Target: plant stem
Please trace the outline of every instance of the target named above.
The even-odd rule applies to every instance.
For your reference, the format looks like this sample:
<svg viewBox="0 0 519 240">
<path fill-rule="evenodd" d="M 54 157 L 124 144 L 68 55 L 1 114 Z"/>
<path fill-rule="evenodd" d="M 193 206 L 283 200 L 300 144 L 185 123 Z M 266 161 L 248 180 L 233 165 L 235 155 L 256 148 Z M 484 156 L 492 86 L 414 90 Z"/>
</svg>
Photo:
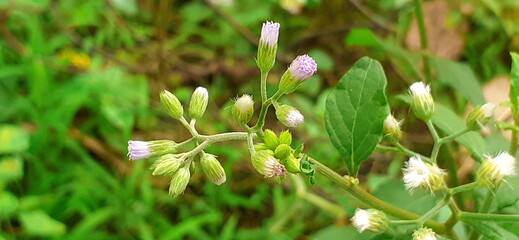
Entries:
<svg viewBox="0 0 519 240">
<path fill-rule="evenodd" d="M 424 21 L 424 17 L 422 5 L 422 0 L 415 0 L 415 12 L 418 24 L 420 36 L 421 47 L 422 53 L 421 53 L 424 66 L 425 75 L 427 84 L 432 82 L 432 76 L 430 63 L 429 58 L 425 53 L 428 52 L 428 42 L 426 26 Z"/>
<path fill-rule="evenodd" d="M 411 220 L 418 219 L 420 216 L 419 215 L 397 207 L 379 199 L 365 191 L 365 190 L 354 184 L 353 184 L 351 179 L 346 177 L 341 176 L 334 171 L 329 168 L 313 158 L 308 159 L 315 164 L 317 172 L 338 184 L 347 191 L 353 196 L 367 205 L 374 208 L 384 212 L 389 215 L 405 220 Z M 440 223 L 432 220 L 428 220 L 423 224 L 433 229 L 436 233 L 441 234 L 445 233 L 445 227 Z"/>
<path fill-rule="evenodd" d="M 304 181 L 300 175 L 290 174 L 291 179 L 296 189 L 297 196 L 328 212 L 332 215 L 337 219 L 345 218 L 346 214 L 345 210 L 340 206 L 329 201 L 322 197 L 307 191 Z"/>
<path fill-rule="evenodd" d="M 267 96 L 266 83 L 268 75 L 268 72 L 264 71 L 261 71 L 260 89 L 261 93 L 262 105 L 264 106 L 267 101 Z"/>
<path fill-rule="evenodd" d="M 475 220 L 496 221 L 511 222 L 515 222 L 519 221 L 519 215 L 514 215 L 498 214 L 480 213 L 464 212 L 460 212 L 458 216 L 458 217 L 461 221 L 470 220 Z"/>
<path fill-rule="evenodd" d="M 182 116 L 179 120 L 182 124 L 190 133 L 193 137 L 198 138 L 199 136 L 199 135 L 195 128 L 188 123 L 186 119 Z"/>
<path fill-rule="evenodd" d="M 207 140 L 211 141 L 211 143 L 224 141 L 241 140 L 246 140 L 247 138 L 248 133 L 246 132 L 226 132 L 228 133 L 223 133 L 212 135 L 199 135 L 197 138 L 200 140 Z"/>
<path fill-rule="evenodd" d="M 266 115 L 271 104 L 279 99 L 282 95 L 282 93 L 278 91 L 272 96 L 272 97 L 268 99 L 262 104 L 262 108 L 261 108 L 258 120 L 255 126 L 253 128 L 252 126 L 252 131 L 257 132 L 257 133 L 262 130 L 265 122 Z"/>
<path fill-rule="evenodd" d="M 443 199 L 439 202 L 432 208 L 419 218 L 418 217 L 417 222 L 419 225 L 423 225 L 424 222 L 429 219 L 436 215 L 441 208 L 447 204 L 450 199 L 451 195 L 447 194 L 446 194 Z"/>
<path fill-rule="evenodd" d="M 476 186 L 477 188 L 477 183 L 475 182 L 471 182 L 473 183 L 470 183 L 458 186 L 450 189 L 449 192 L 452 196 L 453 195 L 460 192 L 467 191 L 474 189 Z"/>
<path fill-rule="evenodd" d="M 510 141 L 509 153 L 513 156 L 515 156 L 516 153 L 518 148 L 518 136 L 517 131 L 513 130 L 512 129 L 511 143 Z M 517 125 L 517 122 L 516 123 Z"/>
</svg>

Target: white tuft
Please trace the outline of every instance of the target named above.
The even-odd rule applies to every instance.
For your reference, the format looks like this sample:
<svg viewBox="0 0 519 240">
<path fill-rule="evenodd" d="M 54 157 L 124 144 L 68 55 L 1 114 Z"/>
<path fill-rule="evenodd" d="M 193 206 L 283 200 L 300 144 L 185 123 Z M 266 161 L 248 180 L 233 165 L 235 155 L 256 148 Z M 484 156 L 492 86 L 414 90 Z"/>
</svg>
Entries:
<svg viewBox="0 0 519 240">
<path fill-rule="evenodd" d="M 506 152 L 504 152 L 493 158 L 489 159 L 489 163 L 495 166 L 497 170 L 498 170 L 500 175 L 505 176 L 511 176 L 516 174 L 515 169 L 516 169 L 516 165 L 515 158 Z"/>
<path fill-rule="evenodd" d="M 482 104 L 481 108 L 480 108 L 485 118 L 489 118 L 492 117 L 495 107 L 495 105 L 491 103 L 487 103 L 483 105 Z"/>
<path fill-rule="evenodd" d="M 426 85 L 422 82 L 415 82 L 417 83 L 413 83 L 410 87 L 410 90 L 413 96 L 417 96 L 428 95 L 430 94 L 430 86 L 428 85 Z"/>
<path fill-rule="evenodd" d="M 355 215 L 351 218 L 352 223 L 356 229 L 360 232 L 362 232 L 369 228 L 370 228 L 371 224 L 370 217 L 371 217 L 370 213 L 366 210 L 360 209 L 356 209 Z"/>
<path fill-rule="evenodd" d="M 300 125 L 304 122 L 304 116 L 297 110 L 290 110 L 287 115 L 286 120 L 287 124 L 288 122 L 289 127 L 296 127 Z"/>
<path fill-rule="evenodd" d="M 235 105 L 237 109 L 238 109 L 240 113 L 244 113 L 250 111 L 253 107 L 254 102 L 251 96 L 247 94 L 245 94 L 236 100 Z"/>
<path fill-rule="evenodd" d="M 206 88 L 202 87 L 197 87 L 194 92 L 194 94 L 200 95 L 203 96 L 204 99 L 207 99 L 208 97 L 208 90 Z"/>
</svg>

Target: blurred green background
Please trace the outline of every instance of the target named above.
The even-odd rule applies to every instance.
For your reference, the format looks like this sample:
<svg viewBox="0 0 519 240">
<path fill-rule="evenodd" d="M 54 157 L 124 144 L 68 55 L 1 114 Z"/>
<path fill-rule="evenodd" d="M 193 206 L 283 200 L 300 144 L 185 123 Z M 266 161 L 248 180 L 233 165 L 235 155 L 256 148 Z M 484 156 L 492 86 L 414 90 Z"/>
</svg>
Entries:
<svg viewBox="0 0 519 240">
<path fill-rule="evenodd" d="M 347 173 L 324 130 L 324 102 L 327 92 L 360 56 L 368 55 L 383 62 L 388 77 L 391 106 L 398 118 L 408 117 L 408 107 L 392 95 L 403 93 L 410 83 L 422 80 L 419 39 L 411 0 L 260 0 L 213 0 L 207 1 L 135 0 L 0 0 L 0 239 L 327 239 L 356 234 L 347 220 L 358 204 L 345 193 L 317 176 L 318 184 L 306 187 L 297 179 L 288 179 L 283 183 L 267 180 L 253 170 L 243 141 L 210 146 L 208 152 L 218 155 L 226 170 L 228 181 L 217 187 L 196 172 L 184 194 L 175 199 L 167 194 L 169 179 L 151 175 L 147 161 L 129 162 L 126 156 L 127 140 L 188 139 L 188 132 L 161 110 L 157 94 L 163 89 L 173 91 L 185 105 L 195 87 L 204 86 L 209 89 L 210 101 L 207 112 L 199 122 L 200 131 L 206 134 L 240 130 L 229 118 L 230 99 L 248 92 L 259 99 L 259 71 L 255 65 L 256 46 L 262 22 L 269 20 L 281 23 L 277 63 L 269 78 L 269 92 L 275 91 L 278 79 L 295 56 L 307 53 L 319 63 L 318 75 L 307 81 L 298 91 L 282 100 L 300 109 L 305 116 L 305 125 L 292 131 L 296 141 L 304 143 L 306 152 L 341 173 Z M 508 52 L 519 49 L 519 3 L 515 0 L 443 1 L 424 1 L 429 47 L 428 55 L 432 58 L 435 97 L 461 114 L 468 105 L 484 103 L 483 86 L 508 73 L 510 62 Z M 403 157 L 377 153 L 361 167 L 361 180 L 379 197 L 396 194 L 386 192 L 389 184 L 405 194 L 398 177 Z M 428 150 L 432 142 L 423 125 L 413 118 L 405 120 L 410 133 L 406 138 L 411 147 Z M 340 207 L 344 211 L 330 211 L 317 207 L 305 194 L 307 190 Z M 283 128 L 270 113 L 267 127 L 279 132 Z M 403 204 L 401 199 L 385 199 Z M 356 237 L 366 240 L 368 233 Z"/>
</svg>

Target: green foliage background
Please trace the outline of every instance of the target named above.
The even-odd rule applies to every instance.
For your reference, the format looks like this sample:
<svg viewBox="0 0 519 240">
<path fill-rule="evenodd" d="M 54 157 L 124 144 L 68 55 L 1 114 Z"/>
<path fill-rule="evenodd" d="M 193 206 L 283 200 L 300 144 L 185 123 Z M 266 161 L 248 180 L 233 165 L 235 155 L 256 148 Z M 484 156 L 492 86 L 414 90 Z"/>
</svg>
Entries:
<svg viewBox="0 0 519 240">
<path fill-rule="evenodd" d="M 308 0 L 301 13 L 294 15 L 283 9 L 279 1 L 236 0 L 232 6 L 217 6 L 205 1 L 141 0 L 20 0 L 16 1 L 0 0 L 0 239 L 284 239 L 328 239 L 347 235 L 354 239 L 367 239 L 371 233 L 357 234 L 346 221 L 359 204 L 317 175 L 317 184 L 308 189 L 339 205 L 345 212 L 333 212 L 320 209 L 296 193 L 296 183 L 289 181 L 280 184 L 264 179 L 251 168 L 244 142 L 209 147 L 208 152 L 218 155 L 226 170 L 228 182 L 218 187 L 205 180 L 199 172 L 195 173 L 184 195 L 174 199 L 166 193 L 169 179 L 151 176 L 147 161 L 128 162 L 126 155 L 127 140 L 172 139 L 178 141 L 186 139 L 189 133 L 160 109 L 158 94 L 164 88 L 171 90 L 186 104 L 193 89 L 201 84 L 211 92 L 208 111 L 200 123 L 201 131 L 208 134 L 239 129 L 230 121 L 228 107 L 231 99 L 243 93 L 251 93 L 259 100 L 259 73 L 254 62 L 256 40 L 264 20 L 281 22 L 279 58 L 269 80 L 269 91 L 275 91 L 278 79 L 292 59 L 299 54 L 309 53 L 319 63 L 319 73 L 284 101 L 298 108 L 305 116 L 305 125 L 293 131 L 295 141 L 304 143 L 306 152 L 341 173 L 346 173 L 346 168 L 325 132 L 324 115 L 325 100 L 329 90 L 360 56 L 368 55 L 381 61 L 388 78 L 388 97 L 392 111 L 400 118 L 408 118 L 408 107 L 394 95 L 405 92 L 409 84 L 422 79 L 418 52 L 406 47 L 405 38 L 412 24 L 413 8 L 411 0 L 361 1 L 330 1 Z M 454 124 L 440 125 L 464 111 L 467 105 L 483 103 L 482 85 L 497 75 L 509 73 L 510 66 L 509 51 L 519 50 L 519 6 L 513 1 L 480 1 L 458 0 L 448 3 L 447 28 L 464 28 L 462 54 L 452 59 L 443 59 L 431 53 L 433 69 L 438 81 L 434 83 L 435 99 L 448 107 L 439 109 L 447 113 L 435 116 L 441 130 L 449 134 Z M 359 177 L 376 196 L 418 213 L 428 209 L 431 196 L 409 196 L 398 181 L 403 157 L 376 153 L 359 169 Z M 506 149 L 506 140 L 495 135 L 491 140 L 472 137 L 458 141 L 474 152 L 486 143 L 494 151 Z M 424 125 L 410 117 L 405 124 L 410 132 L 425 135 Z M 414 143 L 409 136 L 408 141 L 415 149 L 429 150 L 431 142 Z M 267 127 L 279 132 L 283 127 L 271 121 Z"/>
</svg>

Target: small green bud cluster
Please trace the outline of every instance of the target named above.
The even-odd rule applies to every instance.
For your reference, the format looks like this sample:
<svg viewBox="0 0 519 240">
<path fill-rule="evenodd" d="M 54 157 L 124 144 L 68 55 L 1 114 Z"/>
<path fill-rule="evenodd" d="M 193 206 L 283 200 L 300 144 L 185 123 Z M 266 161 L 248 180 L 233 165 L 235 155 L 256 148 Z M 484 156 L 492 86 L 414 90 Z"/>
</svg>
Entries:
<svg viewBox="0 0 519 240">
<path fill-rule="evenodd" d="M 278 136 L 272 131 L 267 129 L 265 132 L 264 143 L 256 144 L 255 149 L 259 152 L 261 152 L 262 156 L 267 155 L 278 163 L 283 166 L 286 171 L 293 173 L 300 173 L 300 164 L 301 160 L 300 151 L 295 150 L 291 148 L 292 136 L 289 131 L 284 131 Z M 256 168 L 260 174 L 265 171 Z"/>
</svg>

